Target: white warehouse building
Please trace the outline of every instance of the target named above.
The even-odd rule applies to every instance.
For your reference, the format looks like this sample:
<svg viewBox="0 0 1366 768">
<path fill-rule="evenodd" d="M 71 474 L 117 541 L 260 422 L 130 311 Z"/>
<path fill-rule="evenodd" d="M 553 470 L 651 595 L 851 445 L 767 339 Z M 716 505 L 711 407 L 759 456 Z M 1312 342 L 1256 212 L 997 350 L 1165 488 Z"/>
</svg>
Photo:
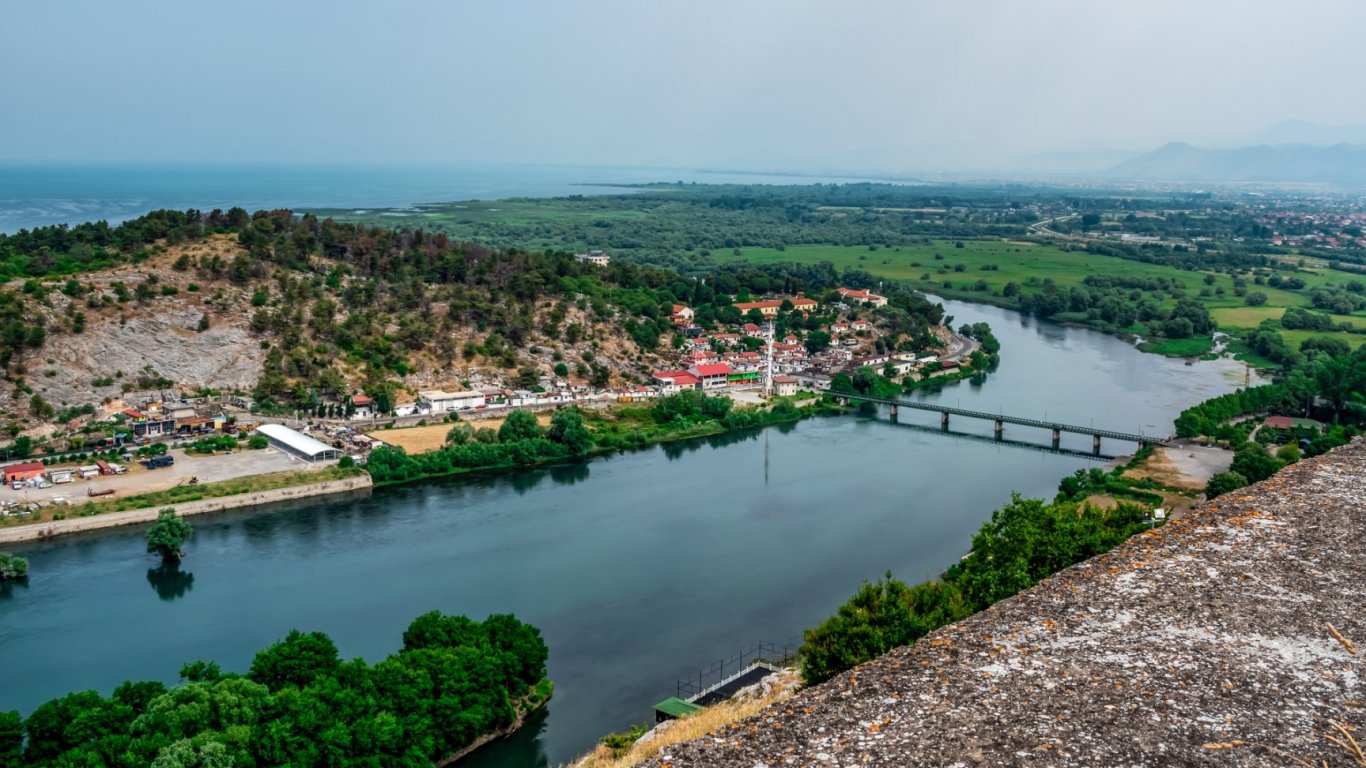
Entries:
<svg viewBox="0 0 1366 768">
<path fill-rule="evenodd" d="M 418 401 L 419 409 L 424 409 L 433 414 L 437 414 L 463 410 L 469 410 L 485 404 L 485 397 L 480 391 L 470 391 L 448 392 L 437 390 L 425 390 L 419 392 Z"/>
<path fill-rule="evenodd" d="M 341 450 L 326 444 L 310 436 L 283 425 L 275 424 L 262 424 L 255 431 L 267 438 L 271 445 L 289 454 L 311 462 L 337 459 L 343 454 Z"/>
</svg>

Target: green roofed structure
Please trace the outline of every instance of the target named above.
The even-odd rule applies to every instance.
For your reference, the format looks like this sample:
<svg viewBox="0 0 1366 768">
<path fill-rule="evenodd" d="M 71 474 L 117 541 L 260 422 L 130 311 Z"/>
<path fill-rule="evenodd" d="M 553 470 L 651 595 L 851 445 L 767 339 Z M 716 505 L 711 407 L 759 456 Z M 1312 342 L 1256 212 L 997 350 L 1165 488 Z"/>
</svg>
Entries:
<svg viewBox="0 0 1366 768">
<path fill-rule="evenodd" d="M 701 710 L 703 707 L 677 697 L 670 697 L 654 705 L 656 724 L 667 720 L 685 717 Z"/>
</svg>

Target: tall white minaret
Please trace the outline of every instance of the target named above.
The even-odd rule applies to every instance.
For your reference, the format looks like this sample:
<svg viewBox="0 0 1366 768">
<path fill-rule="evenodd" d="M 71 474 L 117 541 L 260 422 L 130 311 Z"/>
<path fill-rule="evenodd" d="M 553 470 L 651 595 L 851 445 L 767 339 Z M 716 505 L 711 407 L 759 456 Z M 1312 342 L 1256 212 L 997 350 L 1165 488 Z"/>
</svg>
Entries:
<svg viewBox="0 0 1366 768">
<path fill-rule="evenodd" d="M 764 366 L 763 381 L 763 394 L 765 398 L 771 397 L 772 392 L 774 337 L 775 332 L 773 323 L 770 321 L 766 324 L 765 331 L 766 353 Z"/>
</svg>

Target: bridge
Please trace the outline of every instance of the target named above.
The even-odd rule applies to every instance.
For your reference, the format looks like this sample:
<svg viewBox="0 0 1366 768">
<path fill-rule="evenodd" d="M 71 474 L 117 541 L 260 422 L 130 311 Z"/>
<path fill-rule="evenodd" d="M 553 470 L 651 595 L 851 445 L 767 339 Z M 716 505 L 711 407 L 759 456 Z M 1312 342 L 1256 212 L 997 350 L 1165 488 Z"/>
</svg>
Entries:
<svg viewBox="0 0 1366 768">
<path fill-rule="evenodd" d="M 1055 445 L 1051 446 L 1041 442 L 1032 442 L 982 434 L 906 422 L 895 421 L 891 423 L 895 429 L 903 429 L 966 441 L 988 443 L 1001 447 L 1021 449 L 1099 462 L 1110 462 L 1120 457 L 1112 454 L 1063 447 Z"/>
<path fill-rule="evenodd" d="M 997 438 L 1001 437 L 1007 424 L 1050 430 L 1052 434 L 1052 443 L 1055 450 L 1059 445 L 1062 432 L 1093 436 L 1093 453 L 1099 454 L 1102 438 L 1136 443 L 1140 445 L 1169 445 L 1169 438 L 1150 436 L 1092 427 L 1088 427 L 965 409 L 929 403 L 922 403 L 850 393 L 826 393 L 832 397 L 844 401 L 866 402 L 888 406 L 894 418 L 900 408 L 936 412 L 941 415 L 941 428 L 948 429 L 951 416 L 993 421 Z"/>
</svg>

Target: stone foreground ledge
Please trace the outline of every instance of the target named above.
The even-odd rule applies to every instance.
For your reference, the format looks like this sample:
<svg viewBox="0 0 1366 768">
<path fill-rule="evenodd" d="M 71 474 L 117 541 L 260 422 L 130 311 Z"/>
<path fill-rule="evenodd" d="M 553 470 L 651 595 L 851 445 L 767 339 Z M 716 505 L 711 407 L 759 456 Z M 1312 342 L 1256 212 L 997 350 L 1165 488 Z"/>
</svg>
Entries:
<svg viewBox="0 0 1366 768">
<path fill-rule="evenodd" d="M 1217 498 L 1180 520 L 1132 539 L 1115 550 L 1061 572 L 1032 589 L 822 684 L 709 738 L 669 747 L 647 765 L 672 768 L 816 766 L 1359 766 L 1339 725 L 1366 748 L 1366 451 L 1366 439 L 1325 454 L 1293 465 L 1263 483 Z"/>
</svg>

